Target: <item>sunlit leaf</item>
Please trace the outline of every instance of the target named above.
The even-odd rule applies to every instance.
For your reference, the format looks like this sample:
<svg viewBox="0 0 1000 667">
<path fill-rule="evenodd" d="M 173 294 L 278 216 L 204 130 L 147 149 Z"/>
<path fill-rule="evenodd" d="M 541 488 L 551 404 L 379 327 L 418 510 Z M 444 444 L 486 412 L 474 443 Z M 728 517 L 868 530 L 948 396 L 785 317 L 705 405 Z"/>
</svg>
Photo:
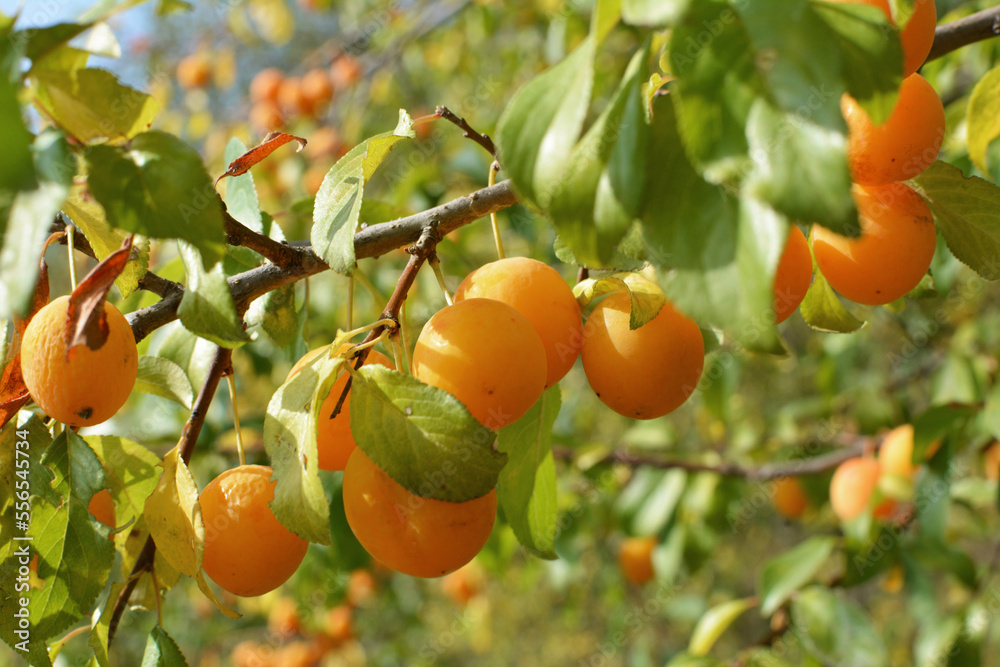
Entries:
<svg viewBox="0 0 1000 667">
<path fill-rule="evenodd" d="M 356 442 L 381 469 L 410 492 L 423 497 L 452 502 L 462 502 L 483 496 L 496 486 L 500 471 L 508 456 L 493 449 L 495 434 L 481 425 L 459 400 L 443 390 L 422 383 L 413 377 L 374 364 L 364 366 L 355 374 L 351 391 L 351 426 Z"/>
<path fill-rule="evenodd" d="M 819 570 L 830 557 L 836 544 L 835 537 L 817 536 L 806 540 L 765 564 L 761 571 L 758 589 L 761 600 L 761 611 L 764 616 L 770 616 L 790 598 L 794 593 L 813 580 Z"/>
<path fill-rule="evenodd" d="M 500 473 L 498 488 L 498 496 L 505 515 L 520 543 L 527 549 L 544 558 L 555 559 L 556 555 L 553 550 L 558 516 L 556 473 L 551 447 L 552 428 L 561 406 L 560 392 L 558 386 L 548 389 L 531 409 L 517 421 L 501 429 L 498 434 L 498 450 L 508 455 L 508 461 Z"/>
<path fill-rule="evenodd" d="M 198 488 L 188 468 L 179 455 L 179 451 L 176 447 L 165 455 L 162 462 L 163 472 L 155 489 L 145 502 L 144 518 L 159 552 L 180 572 L 189 576 L 195 576 L 200 570 L 204 552 L 205 527 L 198 501 Z"/>
<path fill-rule="evenodd" d="M 1000 279 L 1000 187 L 983 179 L 976 177 L 966 178 L 958 168 L 940 161 L 935 161 L 930 167 L 911 181 L 927 202 L 933 214 L 938 227 L 955 257 L 972 268 L 981 276 L 990 280 Z"/>
</svg>

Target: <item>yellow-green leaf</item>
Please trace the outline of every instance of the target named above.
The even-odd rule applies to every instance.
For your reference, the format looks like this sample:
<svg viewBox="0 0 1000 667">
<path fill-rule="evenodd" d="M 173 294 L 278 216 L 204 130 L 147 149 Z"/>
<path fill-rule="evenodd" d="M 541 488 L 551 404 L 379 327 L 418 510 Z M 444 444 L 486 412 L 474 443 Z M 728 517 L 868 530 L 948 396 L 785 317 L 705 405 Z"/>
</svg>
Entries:
<svg viewBox="0 0 1000 667">
<path fill-rule="evenodd" d="M 193 577 L 199 572 L 204 554 L 205 529 L 198 498 L 197 486 L 188 468 L 180 458 L 176 446 L 164 458 L 161 464 L 164 470 L 156 488 L 145 503 L 145 518 L 158 551 L 180 572 Z"/>
</svg>

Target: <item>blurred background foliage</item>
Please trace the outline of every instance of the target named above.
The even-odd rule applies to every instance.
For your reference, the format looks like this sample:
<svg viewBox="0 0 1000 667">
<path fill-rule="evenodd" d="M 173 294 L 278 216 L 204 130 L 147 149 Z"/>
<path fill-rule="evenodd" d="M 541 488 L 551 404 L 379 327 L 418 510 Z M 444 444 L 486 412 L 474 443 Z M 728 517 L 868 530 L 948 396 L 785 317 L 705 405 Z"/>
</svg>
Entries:
<svg viewBox="0 0 1000 667">
<path fill-rule="evenodd" d="M 887 308 L 850 307 L 869 323 L 854 335 L 821 334 L 807 328 L 797 314 L 781 328 L 790 353 L 782 359 L 749 354 L 725 342 L 708 356 L 701 389 L 671 417 L 638 424 L 612 413 L 591 393 L 579 364 L 562 383 L 563 407 L 556 425 L 561 513 L 555 562 L 526 555 L 501 519 L 484 552 L 457 576 L 427 582 L 389 573 L 372 564 L 335 513 L 333 548 L 312 545 L 303 566 L 284 589 L 258 599 L 222 599 L 245 615 L 236 622 L 222 617 L 187 578 L 166 597 L 163 622 L 192 664 L 204 667 L 271 665 L 662 665 L 686 649 L 697 620 L 715 604 L 756 594 L 762 565 L 811 536 L 838 534 L 838 523 L 825 502 L 829 473 L 804 479 L 810 507 L 799 521 L 787 521 L 771 506 L 772 485 L 719 474 L 602 462 L 611 451 L 704 464 L 754 466 L 806 458 L 912 420 L 933 407 L 959 403 L 977 408 L 971 424 L 950 440 L 947 539 L 967 560 L 878 552 L 875 577 L 837 593 L 865 608 L 885 650 L 885 664 L 927 664 L 930 620 L 976 648 L 967 664 L 995 664 L 1000 651 L 996 460 L 988 466 L 982 451 L 1000 435 L 1000 390 L 996 384 L 1000 329 L 1000 290 L 961 266 L 940 242 L 925 297 Z M 258 0 L 193 3 L 163 0 L 116 16 L 111 25 L 122 44 L 121 60 L 94 60 L 157 98 L 163 108 L 154 125 L 196 145 L 213 175 L 224 171 L 223 149 L 233 135 L 253 146 L 275 124 L 311 142 L 300 154 L 286 146 L 252 171 L 262 204 L 292 241 L 308 239 L 312 196 L 335 159 L 367 136 L 393 129 L 401 106 L 418 119 L 443 104 L 488 134 L 518 86 L 564 57 L 587 33 L 591 3 L 556 0 L 510 3 L 482 0 L 323 1 Z M 419 140 L 397 151 L 367 190 L 362 220 L 370 224 L 423 210 L 486 185 L 490 158 L 451 125 L 436 120 L 419 126 Z M 972 175 L 962 123 L 970 89 L 999 60 L 1000 40 L 972 45 L 922 68 L 946 103 L 949 134 L 942 157 Z M 297 356 L 258 333 L 255 343 L 237 350 L 233 361 L 250 462 L 265 462 L 260 433 L 267 402 Z M 772 627 L 759 613 L 747 613 L 722 636 L 710 654 L 730 664 L 810 665 L 796 633 Z M 163 399 L 136 393 L 128 409 L 100 430 L 140 441 L 160 454 L 172 447 L 188 413 Z M 328 272 L 296 287 L 300 304 L 309 296 L 303 334 L 309 348 L 328 343 L 346 323 L 346 279 Z M 200 486 L 237 461 L 228 394 L 222 391 L 214 402 L 191 466 Z M 569 281 L 577 271 L 556 261 L 551 226 L 520 205 L 500 214 L 508 254 L 525 254 L 555 264 Z M 495 257 L 486 220 L 453 233 L 438 249 L 451 289 L 471 270 Z M 377 317 L 406 260 L 403 252 L 359 263 L 355 323 Z M 143 349 L 182 361 L 196 384 L 207 366 L 208 346 L 185 335 L 175 322 L 142 342 Z M 594 108 L 601 109 L 637 44 L 638 34 L 620 25 L 600 54 Z M 655 579 L 643 585 L 628 584 L 615 560 L 625 537 L 655 535 Z M 155 613 L 127 613 L 113 648 L 113 664 L 137 665 Z M 423 271 L 407 305 L 411 337 L 444 302 L 432 274 Z M 54 294 L 69 291 L 63 251 L 49 252 Z M 938 1 L 940 23 L 991 4 Z M 151 267 L 165 277 L 183 277 L 177 258 L 167 253 L 151 258 Z M 86 639 L 69 640 L 57 664 L 82 665 Z M 817 575 L 820 582 L 839 583 L 850 563 L 830 561 Z M 250 93 L 261 70 L 280 72 L 277 89 Z M 45 25 L 59 18 L 30 1 L 21 16 Z M 121 306 L 125 312 L 150 304 L 156 297 L 138 292 Z M 332 90 L 304 94 L 303 81 L 333 80 Z M 324 473 L 330 493 L 337 494 L 339 474 Z M 975 587 L 963 582 L 963 570 L 972 564 Z M 0 663 L 16 659 L 2 646 Z"/>
</svg>

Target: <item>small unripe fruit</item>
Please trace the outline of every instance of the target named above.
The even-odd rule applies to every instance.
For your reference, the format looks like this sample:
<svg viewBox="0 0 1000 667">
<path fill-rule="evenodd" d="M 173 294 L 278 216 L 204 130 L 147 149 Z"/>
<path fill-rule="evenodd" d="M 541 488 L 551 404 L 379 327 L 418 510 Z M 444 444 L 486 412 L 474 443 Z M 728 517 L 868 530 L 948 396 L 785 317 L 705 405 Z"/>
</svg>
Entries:
<svg viewBox="0 0 1000 667">
<path fill-rule="evenodd" d="M 796 519 L 802 516 L 808 506 L 808 500 L 798 479 L 794 477 L 783 477 L 774 481 L 772 501 L 777 512 L 787 519 Z"/>
<path fill-rule="evenodd" d="M 882 471 L 878 462 L 874 458 L 858 457 L 843 462 L 836 470 L 831 480 L 830 493 L 830 503 L 835 514 L 843 521 L 850 521 L 860 516 L 868 509 L 876 492 Z M 887 498 L 875 507 L 873 513 L 877 518 L 886 518 L 895 510 L 895 502 Z"/>
<path fill-rule="evenodd" d="M 266 102 L 276 106 L 278 100 L 278 92 L 285 75 L 276 68 L 268 68 L 258 72 L 254 77 L 251 82 L 249 91 L 251 100 L 258 102 Z"/>
<path fill-rule="evenodd" d="M 197 53 L 186 56 L 179 62 L 176 73 L 178 83 L 184 90 L 191 90 L 207 86 L 211 77 L 211 68 L 204 55 Z"/>
<path fill-rule="evenodd" d="M 629 537 L 624 540 L 620 546 L 618 556 L 619 566 L 627 581 L 634 585 L 641 585 L 651 580 L 655 576 L 652 560 L 652 553 L 658 543 L 654 537 Z"/>
</svg>

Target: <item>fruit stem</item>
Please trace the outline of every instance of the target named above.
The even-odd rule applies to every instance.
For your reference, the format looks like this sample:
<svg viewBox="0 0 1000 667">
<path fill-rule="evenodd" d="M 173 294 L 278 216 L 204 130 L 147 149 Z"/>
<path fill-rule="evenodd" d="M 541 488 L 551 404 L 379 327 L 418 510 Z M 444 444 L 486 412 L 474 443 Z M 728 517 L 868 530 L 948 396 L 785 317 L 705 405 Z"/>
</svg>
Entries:
<svg viewBox="0 0 1000 667">
<path fill-rule="evenodd" d="M 162 615 L 162 608 L 160 596 L 160 589 L 158 583 L 158 581 L 154 567 L 150 571 L 153 583 L 153 590 L 156 604 L 157 618 L 157 624 L 161 627 L 163 626 Z"/>
<path fill-rule="evenodd" d="M 352 356 L 369 349 L 373 347 L 378 343 L 389 337 L 390 329 L 385 328 L 374 338 L 370 340 L 367 339 L 364 341 L 355 345 L 350 348 L 349 352 Z"/>
<path fill-rule="evenodd" d="M 409 248 L 410 258 L 399 279 L 396 286 L 383 311 L 380 320 L 368 328 L 372 329 L 363 343 L 373 340 L 379 336 L 378 327 L 382 327 L 391 333 L 399 328 L 399 313 L 420 268 L 426 260 L 434 255 L 438 239 L 436 226 L 429 226 L 424 228 L 419 239 Z M 340 412 L 352 385 L 353 375 L 348 378 L 330 418 L 335 418 Z M 363 348 L 356 357 L 353 370 L 360 369 L 367 357 L 369 348 Z"/>
<path fill-rule="evenodd" d="M 244 445 L 242 437 L 236 391 L 235 378 L 233 373 L 229 373 L 226 378 L 231 398 L 231 402 L 238 454 L 241 466 L 245 466 L 246 462 Z"/>
<path fill-rule="evenodd" d="M 440 262 L 436 255 L 428 259 L 428 261 L 431 266 L 441 290 L 443 293 L 447 305 L 453 305 L 454 301 L 447 288 L 444 276 L 440 266 Z"/>
<path fill-rule="evenodd" d="M 403 373 L 403 358 L 401 350 L 401 344 L 398 336 L 394 336 L 389 339 L 392 345 L 393 355 L 396 369 Z"/>
<path fill-rule="evenodd" d="M 395 324 L 395 320 L 384 317 L 374 322 L 342 333 L 337 336 L 338 339 L 345 340 L 352 338 L 362 333 L 370 332 L 381 327 L 387 327 Z"/>
<path fill-rule="evenodd" d="M 351 329 L 353 325 L 354 289 L 354 276 L 348 276 L 348 288 L 347 311 L 347 329 Z"/>
<path fill-rule="evenodd" d="M 77 277 L 75 259 L 75 245 L 74 241 L 75 237 L 75 227 L 71 224 L 66 226 L 68 258 L 68 263 L 72 290 L 75 290 L 77 286 Z"/>
<path fill-rule="evenodd" d="M 355 278 L 359 284 L 367 290 L 376 302 L 382 302 L 387 300 L 384 294 L 380 292 L 365 274 L 356 267 L 351 278 Z"/>
<path fill-rule="evenodd" d="M 412 375 L 412 361 L 410 356 L 410 352 L 408 330 L 408 324 L 406 314 L 406 301 L 404 300 L 400 308 L 400 341 L 405 362 L 405 373 Z"/>
<path fill-rule="evenodd" d="M 89 624 L 82 626 L 74 629 L 70 631 L 60 639 L 52 644 L 49 650 L 49 654 L 50 660 L 54 661 L 68 641 L 81 634 L 90 630 L 91 628 Z"/>
<path fill-rule="evenodd" d="M 505 259 L 505 254 L 500 234 L 496 212 L 490 212 L 490 218 L 496 247 L 499 259 Z M 488 185 L 491 186 L 495 185 L 497 173 L 501 167 L 495 159 L 489 168 L 488 181 Z"/>
<path fill-rule="evenodd" d="M 309 322 L 308 317 L 308 308 L 310 297 L 310 281 L 308 276 L 304 281 L 303 315 L 302 337 L 303 341 L 308 341 L 308 326 Z"/>
</svg>

